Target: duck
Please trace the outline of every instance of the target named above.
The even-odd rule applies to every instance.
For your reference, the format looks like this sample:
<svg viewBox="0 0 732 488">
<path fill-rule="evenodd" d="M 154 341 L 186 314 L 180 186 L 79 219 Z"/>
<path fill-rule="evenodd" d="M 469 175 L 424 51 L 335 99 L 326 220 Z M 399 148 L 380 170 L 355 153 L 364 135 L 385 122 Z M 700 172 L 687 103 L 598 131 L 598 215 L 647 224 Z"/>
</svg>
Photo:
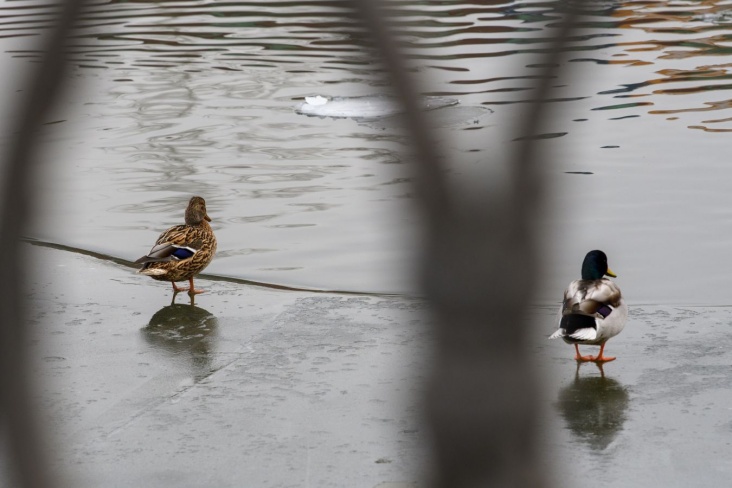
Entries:
<svg viewBox="0 0 732 488">
<path fill-rule="evenodd" d="M 172 283 L 174 294 L 185 291 L 192 297 L 206 290 L 194 288 L 194 277 L 209 265 L 215 255 L 217 243 L 213 230 L 209 224 L 211 220 L 207 213 L 205 200 L 199 196 L 195 196 L 190 199 L 185 212 L 185 224 L 177 225 L 169 228 L 160 235 L 149 253 L 134 262 L 143 266 L 137 272 L 160 281 L 168 281 Z M 189 287 L 178 287 L 175 282 L 189 281 Z"/>
<path fill-rule="evenodd" d="M 583 261 L 581 272 L 581 279 L 572 281 L 564 293 L 564 299 L 560 310 L 559 329 L 548 338 L 552 339 L 561 338 L 567 343 L 575 345 L 575 359 L 579 362 L 593 361 L 599 363 L 614 361 L 616 357 L 605 356 L 604 351 L 607 341 L 621 332 L 627 323 L 628 310 L 620 289 L 615 282 L 605 277 L 618 277 L 608 266 L 607 254 L 600 250 L 594 250 L 587 253 Z M 579 349 L 579 344 L 588 345 L 600 345 L 598 356 L 581 356 Z"/>
</svg>

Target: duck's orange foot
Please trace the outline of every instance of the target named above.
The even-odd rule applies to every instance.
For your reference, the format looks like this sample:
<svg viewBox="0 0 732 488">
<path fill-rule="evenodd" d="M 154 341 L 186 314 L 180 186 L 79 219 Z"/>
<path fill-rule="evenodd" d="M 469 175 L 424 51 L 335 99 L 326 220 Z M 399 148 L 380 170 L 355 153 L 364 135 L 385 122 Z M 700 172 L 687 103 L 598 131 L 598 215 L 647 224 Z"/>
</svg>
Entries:
<svg viewBox="0 0 732 488">
<path fill-rule="evenodd" d="M 598 363 L 601 363 L 613 361 L 617 358 L 615 357 L 603 356 L 601 355 L 591 360 Z"/>
<path fill-rule="evenodd" d="M 588 362 L 603 363 L 612 361 L 616 359 L 616 357 L 604 356 L 603 354 L 605 345 L 604 343 L 600 345 L 600 350 L 597 356 L 588 355 L 590 356 L 582 356 L 579 351 L 578 345 L 575 344 L 576 355 L 575 356 L 575 360 L 579 362 Z"/>
<path fill-rule="evenodd" d="M 574 344 L 576 352 L 575 358 L 574 359 L 579 362 L 583 362 L 594 361 L 594 356 L 583 356 L 581 355 L 577 344 Z"/>
<path fill-rule="evenodd" d="M 173 287 L 174 293 L 176 294 L 183 291 L 187 291 L 190 289 L 187 287 L 179 287 L 174 283 L 176 282 L 171 282 Z"/>
<path fill-rule="evenodd" d="M 616 357 L 612 357 L 606 356 L 603 355 L 605 344 L 606 343 L 602 343 L 600 346 L 599 354 L 598 355 L 594 360 L 594 362 L 599 363 L 603 363 L 612 361 L 616 359 Z"/>
<path fill-rule="evenodd" d="M 617 358 L 616 357 L 602 356 L 591 356 L 593 355 L 585 356 L 578 355 L 574 358 L 579 362 L 590 362 L 601 363 L 613 361 Z"/>
<path fill-rule="evenodd" d="M 189 278 L 189 283 L 190 285 L 188 289 L 187 287 L 188 293 L 191 297 L 192 297 L 197 294 L 203 293 L 206 291 L 204 290 L 195 288 L 194 285 L 193 277 Z"/>
<path fill-rule="evenodd" d="M 574 359 L 579 362 L 590 362 L 603 363 L 612 361 L 616 359 L 616 357 L 605 356 L 603 355 L 604 347 L 604 342 L 600 348 L 599 354 L 596 356 L 589 355 L 587 356 L 582 356 L 579 351 L 578 345 L 576 343 L 575 346 L 576 354 Z"/>
</svg>

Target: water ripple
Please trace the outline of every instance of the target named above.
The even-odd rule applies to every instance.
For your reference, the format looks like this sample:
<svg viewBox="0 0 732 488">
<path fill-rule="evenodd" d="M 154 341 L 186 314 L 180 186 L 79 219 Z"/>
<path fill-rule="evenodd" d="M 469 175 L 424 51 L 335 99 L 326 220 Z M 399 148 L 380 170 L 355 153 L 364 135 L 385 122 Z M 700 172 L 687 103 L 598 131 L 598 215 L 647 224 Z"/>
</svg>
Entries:
<svg viewBox="0 0 732 488">
<path fill-rule="evenodd" d="M 73 227 L 51 224 L 38 231 L 41 238 L 133 259 L 142 255 L 163 227 L 180 222 L 185 201 L 193 192 L 206 197 L 221 246 L 211 272 L 272 282 L 276 279 L 297 285 L 356 290 L 399 291 L 412 285 L 395 275 L 407 268 L 413 251 L 399 241 L 417 225 L 403 213 L 413 191 L 399 151 L 407 144 L 397 119 L 370 123 L 349 119 L 334 121 L 296 115 L 295 108 L 306 96 L 359 97 L 375 95 L 386 85 L 359 25 L 340 2 L 276 0 L 253 2 L 197 0 L 165 2 L 103 0 L 92 2 L 72 43 L 72 83 L 82 86 L 69 102 L 70 112 L 47 122 L 64 121 L 47 127 L 62 147 L 60 159 L 67 169 L 55 176 L 59 194 L 52 197 L 51 221 L 75 215 Z M 582 163 L 554 169 L 558 175 L 575 170 L 599 177 L 603 164 L 627 165 L 637 154 L 612 157 L 640 132 L 657 142 L 671 126 L 683 131 L 687 147 L 718 145 L 732 128 L 732 16 L 731 1 L 663 2 L 595 1 L 574 2 L 584 11 L 581 28 L 570 41 L 562 61 L 565 68 L 553 83 L 549 98 L 557 116 L 540 134 L 526 134 L 543 147 L 554 148 L 566 140 L 582 154 Z M 425 95 L 456 98 L 460 104 L 440 116 L 441 146 L 452 159 L 451 174 L 469 181 L 494 180 L 479 171 L 502 171 L 493 156 L 518 136 L 505 134 L 524 104 L 533 101 L 546 41 L 561 23 L 560 1 L 458 2 L 400 1 L 390 3 L 402 43 L 425 82 Z M 32 42 L 52 25 L 57 10 L 43 1 L 13 0 L 0 4 L 0 48 L 16 66 L 42 58 Z M 626 235 L 634 235 L 646 225 L 629 216 Z M 642 188 L 658 188 L 656 176 L 643 174 Z M 611 210 L 619 214 L 627 204 L 623 195 Z M 716 201 L 711 210 L 727 207 Z"/>
</svg>

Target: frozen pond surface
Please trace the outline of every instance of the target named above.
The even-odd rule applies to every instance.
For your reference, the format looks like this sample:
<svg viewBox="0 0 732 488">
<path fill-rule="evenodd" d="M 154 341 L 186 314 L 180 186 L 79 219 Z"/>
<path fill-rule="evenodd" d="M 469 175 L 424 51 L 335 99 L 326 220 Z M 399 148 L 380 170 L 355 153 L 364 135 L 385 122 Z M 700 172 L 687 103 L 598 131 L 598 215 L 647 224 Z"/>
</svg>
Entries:
<svg viewBox="0 0 732 488">
<path fill-rule="evenodd" d="M 166 304 L 171 294 L 167 286 L 132 273 L 130 269 L 72 253 L 34 247 L 31 256 L 47 271 L 33 286 L 38 340 L 34 350 L 47 383 L 47 402 L 59 444 L 56 460 L 74 474 L 72 486 L 83 488 L 113 485 L 120 487 L 241 487 L 244 479 L 248 486 L 328 486 L 412 488 L 425 457 L 425 431 L 419 420 L 418 396 L 431 341 L 420 302 L 399 298 L 353 297 L 272 290 L 204 280 L 196 283 L 210 292 L 199 296 L 192 311 L 182 295 L 175 306 Z M 604 366 L 604 377 L 593 363 L 576 368 L 571 345 L 545 339 L 554 329 L 555 309 L 535 308 L 535 352 L 546 373 L 544 421 L 550 427 L 543 442 L 547 458 L 547 477 L 554 471 L 562 487 L 579 488 L 591 482 L 613 487 L 724 486 L 732 474 L 732 333 L 732 307 L 633 306 L 628 326 L 606 349 L 619 359 Z"/>
<path fill-rule="evenodd" d="M 192 307 L 182 294 L 174 305 L 166 288 L 124 267 L 66 252 L 35 248 L 32 254 L 37 264 L 45 268 L 44 277 L 35 283 L 33 304 L 37 310 L 37 346 L 33 347 L 46 380 L 46 404 L 60 448 L 53 453 L 57 464 L 68 468 L 75 487 L 264 487 L 269 486 L 374 487 L 381 483 L 415 480 L 423 455 L 418 447 L 422 433 L 414 405 L 424 358 L 425 330 L 420 326 L 421 304 L 406 299 L 345 296 L 278 291 L 199 279 L 197 285 L 208 290 Z"/>
</svg>

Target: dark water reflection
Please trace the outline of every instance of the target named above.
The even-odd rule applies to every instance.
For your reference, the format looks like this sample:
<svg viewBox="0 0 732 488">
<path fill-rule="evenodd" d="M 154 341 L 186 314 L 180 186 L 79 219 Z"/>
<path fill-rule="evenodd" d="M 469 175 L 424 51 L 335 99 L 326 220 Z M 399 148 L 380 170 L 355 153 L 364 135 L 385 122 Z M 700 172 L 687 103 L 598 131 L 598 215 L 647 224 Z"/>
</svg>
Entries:
<svg viewBox="0 0 732 488">
<path fill-rule="evenodd" d="M 174 105 L 187 97 L 185 88 L 174 77 L 209 70 L 250 73 L 251 68 L 277 69 L 287 73 L 316 75 L 315 85 L 322 71 L 346 70 L 351 76 L 334 83 L 366 81 L 379 82 L 357 23 L 339 2 L 328 1 L 208 2 L 195 0 L 167 5 L 117 0 L 95 2 L 84 17 L 75 48 L 78 67 L 118 71 L 120 75 L 114 81 L 121 84 L 135 82 L 134 78 L 121 76 L 136 71 L 164 73 L 176 87 L 165 92 Z M 731 54 L 729 27 L 732 21 L 728 2 L 710 0 L 669 5 L 651 2 L 598 1 L 578 2 L 585 14 L 568 61 L 637 67 L 662 64 L 661 61 L 702 58 L 699 65 L 657 70 L 634 70 L 630 77 L 641 78 L 618 87 L 600 87 L 596 95 L 611 95 L 613 99 L 647 97 L 655 99 L 649 105 L 663 105 L 661 95 L 678 95 L 731 89 L 728 63 L 714 64 L 714 57 Z M 532 65 L 519 66 L 498 76 L 479 77 L 472 66 L 459 60 L 521 56 L 541 52 L 546 30 L 556 27 L 563 2 L 516 2 L 492 5 L 481 2 L 462 2 L 449 5 L 431 5 L 420 2 L 401 1 L 393 8 L 400 28 L 408 35 L 404 42 L 426 66 L 450 73 L 448 85 L 458 89 L 439 92 L 450 95 L 490 94 L 487 105 L 528 101 L 524 80 L 532 80 Z M 0 25 L 0 32 L 4 38 L 32 36 L 46 29 L 53 14 L 38 1 L 14 1 L 0 8 L 4 21 Z M 244 99 L 263 90 L 256 84 L 249 87 L 236 87 L 226 97 Z M 41 54 L 20 49 L 7 49 L 12 55 L 35 58 Z M 639 101 L 601 106 L 596 109 L 634 107 Z M 661 75 L 644 78 L 644 74 Z"/>
<path fill-rule="evenodd" d="M 405 143 L 397 124 L 309 118 L 294 112 L 305 96 L 355 97 L 376 94 L 385 85 L 357 26 L 337 1 L 206 2 L 201 0 L 156 3 L 119 1 L 96 1 L 85 15 L 74 46 L 72 82 L 82 89 L 67 103 L 70 114 L 51 127 L 60 169 L 48 207 L 51 223 L 39 228 L 34 236 L 134 260 L 165 227 L 180 222 L 186 199 L 195 192 L 206 197 L 219 239 L 219 255 L 208 272 L 288 285 L 364 291 L 407 291 L 412 285 L 404 276 L 410 262 L 415 218 L 405 213 L 412 189 L 398 153 Z M 596 1 L 580 3 L 586 14 L 565 58 L 566 67 L 550 93 L 558 112 L 541 137 L 542 150 L 560 153 L 561 166 L 547 169 L 547 179 L 560 190 L 562 217 L 545 225 L 566 241 L 545 247 L 560 270 L 573 269 L 589 247 L 601 247 L 625 258 L 623 278 L 638 287 L 626 291 L 639 300 L 724 300 L 713 293 L 732 282 L 726 277 L 709 278 L 718 268 L 713 258 L 732 238 L 698 215 L 732 218 L 719 209 L 732 208 L 732 199 L 721 185 L 727 175 L 723 133 L 732 130 L 729 2 L 709 1 L 682 3 Z M 393 3 L 407 47 L 425 81 L 425 95 L 455 97 L 461 104 L 439 137 L 456 179 L 494 183 L 504 170 L 495 156 L 510 148 L 517 135 L 507 135 L 522 105 L 531 100 L 546 37 L 558 24 L 560 2 L 400 2 Z M 27 43 L 47 28 L 52 14 L 42 2 L 19 0 L 0 5 L 0 50 L 11 67 L 40 57 Z M 670 289 L 671 276 L 653 276 L 662 267 L 641 258 L 650 255 L 667 262 L 694 253 L 711 259 L 675 271 L 687 276 L 698 298 Z M 571 276 L 563 274 L 545 298 L 553 298 Z M 705 174 L 709 181 L 696 181 L 691 191 L 686 182 Z M 490 117 L 472 116 L 489 107 Z M 73 214 L 73 226 L 61 222 Z"/>
<path fill-rule="evenodd" d="M 577 440 L 584 442 L 593 450 L 603 450 L 607 448 L 622 430 L 627 417 L 627 411 L 630 403 L 628 391 L 615 379 L 606 376 L 600 368 L 600 375 L 580 376 L 580 367 L 578 366 L 574 382 L 560 390 L 557 407 L 565 421 L 568 428 Z"/>
<path fill-rule="evenodd" d="M 208 376 L 212 369 L 213 355 L 218 324 L 217 318 L 206 310 L 191 304 L 172 304 L 161 309 L 152 316 L 147 326 L 142 329 L 143 338 L 151 347 L 177 362 L 183 362 L 196 381 Z"/>
</svg>

